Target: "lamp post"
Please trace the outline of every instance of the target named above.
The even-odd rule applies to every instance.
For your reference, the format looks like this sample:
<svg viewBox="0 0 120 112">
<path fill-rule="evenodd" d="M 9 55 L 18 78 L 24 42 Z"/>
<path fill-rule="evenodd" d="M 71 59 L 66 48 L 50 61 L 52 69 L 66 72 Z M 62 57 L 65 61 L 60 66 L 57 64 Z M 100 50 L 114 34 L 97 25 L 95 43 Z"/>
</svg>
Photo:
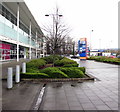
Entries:
<svg viewBox="0 0 120 112">
<path fill-rule="evenodd" d="M 75 41 L 73 41 L 73 55 L 75 55 Z"/>
<path fill-rule="evenodd" d="M 91 35 L 93 31 L 92 29 L 90 32 L 90 49 L 91 51 L 92 47 Z"/>
<path fill-rule="evenodd" d="M 53 40 L 54 44 L 53 42 L 54 48 L 54 50 L 53 51 L 55 55 L 55 47 L 57 35 L 58 29 L 58 18 L 64 16 L 59 14 L 58 15 L 58 10 L 57 8 L 56 14 L 46 14 L 45 16 L 47 17 L 52 16 L 53 22 L 53 36 L 54 42 Z M 55 33 L 54 30 L 54 24 L 55 26 Z"/>
<path fill-rule="evenodd" d="M 101 49 L 101 37 L 99 40 L 99 49 Z"/>
</svg>

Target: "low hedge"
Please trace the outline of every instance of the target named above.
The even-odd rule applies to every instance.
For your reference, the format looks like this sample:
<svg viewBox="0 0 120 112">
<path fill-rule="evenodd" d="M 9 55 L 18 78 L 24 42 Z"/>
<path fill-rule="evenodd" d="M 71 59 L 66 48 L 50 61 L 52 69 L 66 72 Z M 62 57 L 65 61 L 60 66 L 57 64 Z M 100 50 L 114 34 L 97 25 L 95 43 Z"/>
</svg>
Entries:
<svg viewBox="0 0 120 112">
<path fill-rule="evenodd" d="M 94 60 L 102 56 L 91 56 L 86 59 L 88 60 Z"/>
<path fill-rule="evenodd" d="M 63 57 L 58 55 L 49 55 L 51 56 L 47 56 L 40 59 L 42 59 L 46 61 L 49 65 L 49 63 L 53 63 L 57 60 L 59 60 L 63 59 Z"/>
<path fill-rule="evenodd" d="M 64 65 L 62 66 L 64 67 L 78 67 L 79 64 L 66 64 Z"/>
<path fill-rule="evenodd" d="M 87 59 L 89 60 L 93 60 L 101 62 L 109 63 L 116 64 L 120 65 L 120 59 L 118 58 L 112 58 L 104 56 L 93 56 Z"/>
<path fill-rule="evenodd" d="M 57 55 L 53 55 L 51 56 L 50 56 L 38 59 L 34 59 L 27 63 L 27 73 L 21 73 L 21 78 L 81 78 L 85 77 L 85 68 L 83 67 L 78 67 L 78 66 L 77 62 L 72 60 L 65 57 L 62 57 Z M 49 67 L 42 69 L 39 68 L 43 68 L 46 64 L 47 63 L 54 63 L 55 66 L 61 66 L 59 67 Z M 47 61 L 49 62 L 46 62 Z"/>
<path fill-rule="evenodd" d="M 39 73 L 39 69 L 38 68 L 34 68 L 30 67 L 26 69 L 26 72 L 29 73 Z"/>
<path fill-rule="evenodd" d="M 58 71 L 59 69 L 55 67 L 48 67 L 39 71 L 41 72 L 39 73 L 44 73 L 48 74 L 52 72 L 53 71 Z"/>
<path fill-rule="evenodd" d="M 28 73 L 30 68 L 36 70 L 34 69 L 38 69 L 44 67 L 46 65 L 46 61 L 42 59 L 34 59 L 28 62 L 27 63 L 27 72 L 28 70 Z"/>
<path fill-rule="evenodd" d="M 44 73 L 21 73 L 20 77 L 23 78 L 49 78 L 49 75 L 48 75 Z"/>
<path fill-rule="evenodd" d="M 50 73 L 50 77 L 53 78 L 69 78 L 68 75 L 63 72 L 59 70 L 57 71 L 53 71 Z"/>
<path fill-rule="evenodd" d="M 85 77 L 84 73 L 80 70 L 76 68 L 73 68 L 69 67 L 71 68 L 65 67 L 67 68 L 62 67 L 58 69 L 62 70 L 61 71 L 68 75 L 69 78 L 81 78 Z"/>
<path fill-rule="evenodd" d="M 68 76 L 57 68 L 55 67 L 50 67 L 46 68 L 42 70 L 39 71 L 42 73 L 48 74 L 50 78 L 68 78 Z"/>
<path fill-rule="evenodd" d="M 56 66 L 63 66 L 67 64 L 77 64 L 77 62 L 72 60 L 65 57 L 64 58 L 60 60 L 56 60 L 54 64 Z"/>
<path fill-rule="evenodd" d="M 44 69 L 43 69 L 36 73 L 21 73 L 21 78 L 81 78 L 85 77 L 84 73 L 85 75 L 85 68 L 83 67 L 49 67 Z"/>
<path fill-rule="evenodd" d="M 69 67 L 73 69 L 78 69 L 81 70 L 85 75 L 86 70 L 85 67 L 78 67 L 74 66 L 76 67 L 72 66 L 75 64 L 68 64 L 68 66 L 64 65 L 63 67 Z M 78 65 L 77 63 L 76 65 Z"/>
<path fill-rule="evenodd" d="M 70 67 L 73 69 L 77 69 L 81 71 L 85 74 L 86 70 L 85 67 Z"/>
</svg>

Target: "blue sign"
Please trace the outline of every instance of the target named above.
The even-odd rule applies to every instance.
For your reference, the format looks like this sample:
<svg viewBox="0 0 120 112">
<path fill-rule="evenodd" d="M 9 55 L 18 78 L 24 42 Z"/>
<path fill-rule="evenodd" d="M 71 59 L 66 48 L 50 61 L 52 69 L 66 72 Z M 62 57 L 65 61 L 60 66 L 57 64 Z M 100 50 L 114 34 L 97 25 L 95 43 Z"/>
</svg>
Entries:
<svg viewBox="0 0 120 112">
<path fill-rule="evenodd" d="M 80 57 L 86 57 L 86 41 L 80 41 L 79 39 L 78 44 L 78 52 Z"/>
</svg>

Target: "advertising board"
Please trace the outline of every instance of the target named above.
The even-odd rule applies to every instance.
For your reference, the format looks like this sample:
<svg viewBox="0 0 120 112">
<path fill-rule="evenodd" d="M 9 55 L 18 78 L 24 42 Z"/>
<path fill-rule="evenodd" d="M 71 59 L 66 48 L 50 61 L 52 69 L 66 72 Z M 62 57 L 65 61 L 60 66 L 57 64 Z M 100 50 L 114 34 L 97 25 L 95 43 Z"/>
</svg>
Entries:
<svg viewBox="0 0 120 112">
<path fill-rule="evenodd" d="M 78 52 L 81 60 L 85 60 L 87 56 L 87 38 L 80 38 L 80 40 L 78 42 Z"/>
</svg>

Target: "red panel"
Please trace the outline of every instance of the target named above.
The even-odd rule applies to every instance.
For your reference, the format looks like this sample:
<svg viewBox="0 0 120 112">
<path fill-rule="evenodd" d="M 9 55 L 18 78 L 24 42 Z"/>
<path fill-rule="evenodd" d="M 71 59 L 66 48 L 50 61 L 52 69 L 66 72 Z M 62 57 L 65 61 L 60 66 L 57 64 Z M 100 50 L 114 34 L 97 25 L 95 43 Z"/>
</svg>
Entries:
<svg viewBox="0 0 120 112">
<path fill-rule="evenodd" d="M 10 50 L 11 45 L 2 43 L 0 43 L 0 49 L 6 49 Z"/>
</svg>

